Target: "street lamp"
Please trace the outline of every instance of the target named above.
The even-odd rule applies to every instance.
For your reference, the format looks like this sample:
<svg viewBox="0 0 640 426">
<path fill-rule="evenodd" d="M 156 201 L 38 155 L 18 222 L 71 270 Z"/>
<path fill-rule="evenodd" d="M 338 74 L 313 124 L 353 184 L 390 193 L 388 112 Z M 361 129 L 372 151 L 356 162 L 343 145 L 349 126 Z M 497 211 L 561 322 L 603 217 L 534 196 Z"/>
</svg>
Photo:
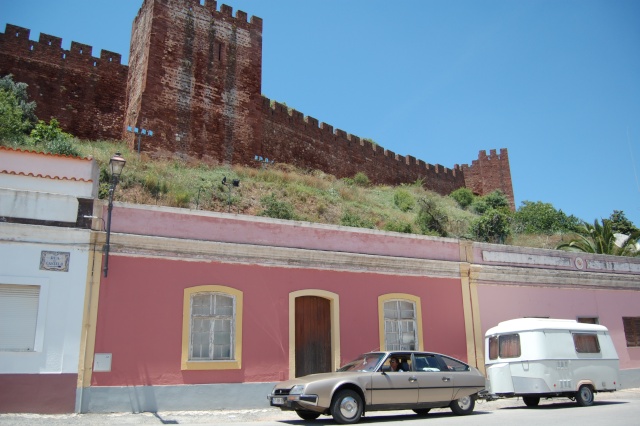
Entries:
<svg viewBox="0 0 640 426">
<path fill-rule="evenodd" d="M 222 181 L 222 185 L 227 186 L 229 187 L 228 200 L 228 212 L 230 212 L 232 189 L 234 187 L 239 187 L 240 181 L 239 179 L 233 179 L 230 185 L 227 181 L 227 180 L 226 176 L 224 176 Z"/>
<path fill-rule="evenodd" d="M 111 181 L 109 190 L 108 207 L 108 215 L 106 227 L 106 243 L 104 247 L 105 258 L 104 273 L 104 277 L 107 277 L 108 273 L 108 264 L 110 245 L 110 237 L 111 219 L 113 204 L 113 195 L 123 169 L 127 161 L 117 151 L 114 156 L 110 159 Z"/>
</svg>

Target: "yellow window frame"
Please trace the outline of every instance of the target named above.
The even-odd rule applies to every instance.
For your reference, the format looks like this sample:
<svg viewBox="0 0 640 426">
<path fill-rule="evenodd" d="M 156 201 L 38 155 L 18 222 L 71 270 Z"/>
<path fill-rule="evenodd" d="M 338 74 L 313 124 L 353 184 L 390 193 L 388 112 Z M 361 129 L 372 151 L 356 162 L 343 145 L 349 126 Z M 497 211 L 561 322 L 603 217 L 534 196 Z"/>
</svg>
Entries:
<svg viewBox="0 0 640 426">
<path fill-rule="evenodd" d="M 230 287 L 218 285 L 206 285 L 202 286 L 184 288 L 183 313 L 182 348 L 181 365 L 181 370 L 226 370 L 241 369 L 242 363 L 242 330 L 243 308 L 243 292 Z M 189 353 L 191 330 L 191 296 L 196 293 L 212 293 L 214 292 L 227 294 L 235 298 L 234 327 L 235 331 L 234 342 L 234 360 L 208 361 L 195 361 L 189 360 Z"/>
</svg>

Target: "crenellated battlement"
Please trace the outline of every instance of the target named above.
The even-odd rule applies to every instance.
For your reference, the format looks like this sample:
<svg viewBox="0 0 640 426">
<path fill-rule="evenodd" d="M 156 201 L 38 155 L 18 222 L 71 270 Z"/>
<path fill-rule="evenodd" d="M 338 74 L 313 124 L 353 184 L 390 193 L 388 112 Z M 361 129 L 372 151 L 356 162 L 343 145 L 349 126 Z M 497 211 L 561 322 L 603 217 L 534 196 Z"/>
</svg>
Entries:
<svg viewBox="0 0 640 426">
<path fill-rule="evenodd" d="M 114 64 L 121 65 L 122 55 L 102 49 L 99 57 L 92 56 L 93 47 L 92 46 L 74 41 L 71 42 L 70 49 L 66 50 L 62 48 L 62 38 L 44 33 L 40 33 L 38 41 L 30 40 L 30 29 L 20 27 L 15 25 L 7 24 L 4 33 L 0 33 L 0 41 L 5 49 L 11 49 L 13 53 L 36 58 L 41 61 L 50 61 L 52 62 L 70 60 L 76 63 L 86 62 L 88 66 L 95 67 Z"/>
<path fill-rule="evenodd" d="M 433 165 L 411 156 L 402 156 L 369 141 L 340 129 L 336 129 L 331 125 L 304 114 L 283 104 L 263 96 L 262 101 L 263 114 L 267 116 L 269 120 L 282 126 L 286 126 L 295 131 L 305 133 L 310 138 L 302 139 L 314 143 L 317 138 L 323 143 L 335 146 L 345 146 L 347 151 L 357 151 L 363 154 L 368 161 L 388 167 L 390 162 L 394 168 L 404 168 L 413 172 L 450 175 L 454 177 L 462 171 L 458 165 L 451 169 L 438 164 Z M 263 153 L 271 158 L 276 158 L 273 153 Z"/>
<path fill-rule="evenodd" d="M 245 11 L 238 10 L 233 15 L 233 8 L 225 4 L 221 4 L 219 10 L 217 0 L 164 0 L 163 2 L 169 7 L 175 8 L 177 10 L 187 10 L 198 13 L 198 11 L 207 12 L 214 18 L 223 20 L 242 28 L 262 31 L 263 23 L 261 18 L 253 16 L 248 20 L 248 15 Z M 140 10 L 142 10 L 147 1 L 153 0 L 144 0 L 143 4 Z M 138 17 L 141 12 L 139 10 Z"/>
</svg>

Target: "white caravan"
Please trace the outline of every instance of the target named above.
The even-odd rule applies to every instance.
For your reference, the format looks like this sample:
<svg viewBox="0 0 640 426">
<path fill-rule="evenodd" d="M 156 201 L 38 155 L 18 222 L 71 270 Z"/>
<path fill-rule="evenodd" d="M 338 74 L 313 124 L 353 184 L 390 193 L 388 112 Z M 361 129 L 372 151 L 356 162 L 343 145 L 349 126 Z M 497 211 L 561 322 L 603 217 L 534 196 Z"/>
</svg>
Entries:
<svg viewBox="0 0 640 426">
<path fill-rule="evenodd" d="M 487 388 L 490 398 L 501 397 L 521 397 L 527 406 L 537 406 L 541 398 L 558 397 L 567 397 L 574 400 L 581 406 L 589 406 L 593 403 L 595 392 L 612 392 L 620 389 L 619 372 L 619 359 L 607 328 L 601 325 L 579 323 L 573 320 L 522 318 L 502 322 L 485 333 L 485 348 L 487 380 Z"/>
</svg>

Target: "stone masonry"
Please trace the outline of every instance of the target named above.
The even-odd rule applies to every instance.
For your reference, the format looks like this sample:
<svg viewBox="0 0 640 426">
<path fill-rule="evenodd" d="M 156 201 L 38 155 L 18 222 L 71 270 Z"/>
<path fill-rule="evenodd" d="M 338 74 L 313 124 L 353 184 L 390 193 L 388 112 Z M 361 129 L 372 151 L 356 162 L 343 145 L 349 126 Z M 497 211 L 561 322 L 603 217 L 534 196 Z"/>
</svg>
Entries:
<svg viewBox="0 0 640 426">
<path fill-rule="evenodd" d="M 422 180 L 426 188 L 444 195 L 464 186 L 481 196 L 497 189 L 502 190 L 515 208 L 507 149 L 480 152 L 477 160 L 450 168 L 426 163 L 411 156 L 402 156 L 275 102 L 261 96 L 262 56 L 262 19 L 239 11 L 233 14 L 232 8 L 212 0 L 144 0 L 132 27 L 129 65 L 121 65 L 121 55 L 102 50 L 99 58 L 92 56 L 92 47 L 73 41 L 70 50 L 62 50 L 60 38 L 41 33 L 39 42 L 29 40 L 30 30 L 8 24 L 4 33 L 0 33 L 0 77 L 12 73 L 15 81 L 27 82 L 29 94 L 37 103 L 37 116 L 44 121 L 56 117 L 64 130 L 82 139 L 103 139 L 126 140 L 133 148 L 137 142 L 135 135 L 126 131 L 128 126 L 153 130 L 153 137 L 141 138 L 141 151 L 150 153 L 158 151 L 220 163 L 257 166 L 256 155 L 307 169 L 318 169 L 341 178 L 363 172 L 375 183 L 396 185 Z"/>
</svg>

